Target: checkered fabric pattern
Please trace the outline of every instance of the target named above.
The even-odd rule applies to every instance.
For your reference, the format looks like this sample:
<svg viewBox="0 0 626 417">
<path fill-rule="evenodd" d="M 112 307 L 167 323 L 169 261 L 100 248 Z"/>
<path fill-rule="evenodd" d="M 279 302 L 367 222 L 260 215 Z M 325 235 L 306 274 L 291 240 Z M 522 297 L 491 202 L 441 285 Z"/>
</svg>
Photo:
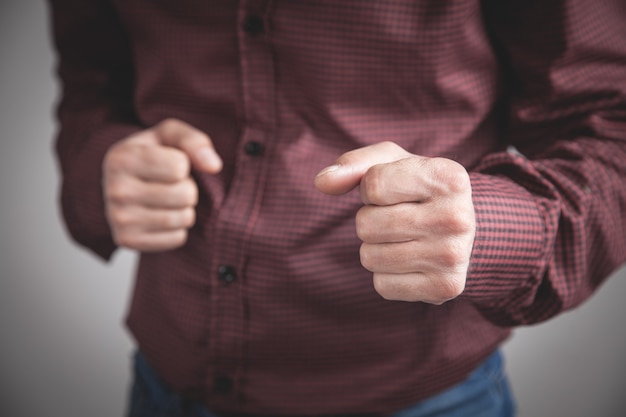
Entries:
<svg viewBox="0 0 626 417">
<path fill-rule="evenodd" d="M 116 250 L 104 215 L 101 185 L 101 162 L 107 147 L 131 133 L 174 116 L 208 133 L 226 164 L 220 175 L 195 174 L 201 193 L 197 221 L 184 248 L 141 257 L 128 324 L 142 351 L 170 386 L 218 411 L 290 416 L 353 413 L 388 413 L 417 402 L 459 382 L 506 338 L 511 326 L 539 322 L 583 302 L 626 257 L 626 3 L 622 0 L 547 0 L 539 2 L 511 0 L 214 0 L 49 0 L 63 90 L 58 112 L 60 130 L 56 144 L 63 176 L 62 202 L 67 225 L 76 240 L 106 259 Z M 354 216 L 361 204 L 358 193 L 329 198 L 314 189 L 313 176 L 343 152 L 387 139 L 415 154 L 455 159 L 469 170 L 478 225 L 465 293 L 442 306 L 385 301 L 373 289 L 370 274 L 360 266 Z"/>
</svg>

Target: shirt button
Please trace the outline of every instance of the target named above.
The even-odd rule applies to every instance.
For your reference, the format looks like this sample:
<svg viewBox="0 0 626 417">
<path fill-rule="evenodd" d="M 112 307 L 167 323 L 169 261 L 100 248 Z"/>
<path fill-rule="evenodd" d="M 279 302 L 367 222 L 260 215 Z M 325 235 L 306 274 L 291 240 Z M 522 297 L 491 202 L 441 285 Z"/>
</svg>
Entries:
<svg viewBox="0 0 626 417">
<path fill-rule="evenodd" d="M 220 280 L 225 283 L 230 283 L 234 282 L 237 278 L 237 275 L 235 270 L 232 266 L 222 265 L 218 267 L 218 275 Z"/>
<path fill-rule="evenodd" d="M 218 394 L 225 395 L 231 392 L 233 388 L 233 382 L 231 378 L 224 376 L 217 376 L 214 380 L 214 391 Z"/>
<path fill-rule="evenodd" d="M 264 31 L 264 23 L 262 18 L 258 16 L 252 15 L 246 18 L 244 22 L 243 28 L 245 32 L 252 36 L 260 34 Z"/>
<path fill-rule="evenodd" d="M 257 156 L 262 155 L 264 148 L 263 144 L 260 143 L 255 141 L 251 141 L 245 144 L 245 153 L 251 156 Z"/>
</svg>

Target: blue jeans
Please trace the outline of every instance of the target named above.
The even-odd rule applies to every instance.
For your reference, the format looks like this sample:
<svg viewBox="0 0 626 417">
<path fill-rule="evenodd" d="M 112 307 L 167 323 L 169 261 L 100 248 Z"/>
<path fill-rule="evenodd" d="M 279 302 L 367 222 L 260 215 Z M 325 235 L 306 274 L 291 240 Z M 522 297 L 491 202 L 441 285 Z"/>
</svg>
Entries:
<svg viewBox="0 0 626 417">
<path fill-rule="evenodd" d="M 433 397 L 392 415 L 393 417 L 514 417 L 515 407 L 510 387 L 505 372 L 501 353 L 497 351 L 482 364 L 464 381 Z M 131 392 L 129 417 L 221 417 L 211 412 L 201 403 L 187 400 L 168 390 L 141 354 L 137 353 L 134 359 L 134 380 Z"/>
</svg>

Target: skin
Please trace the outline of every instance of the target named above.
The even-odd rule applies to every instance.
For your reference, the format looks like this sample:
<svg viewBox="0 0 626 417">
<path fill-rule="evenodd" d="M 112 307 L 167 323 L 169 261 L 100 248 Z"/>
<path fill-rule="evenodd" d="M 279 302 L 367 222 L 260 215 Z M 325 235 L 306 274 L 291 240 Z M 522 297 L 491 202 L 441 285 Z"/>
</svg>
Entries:
<svg viewBox="0 0 626 417">
<path fill-rule="evenodd" d="M 198 201 L 198 189 L 190 174 L 192 167 L 211 174 L 217 174 L 222 169 L 222 161 L 215 151 L 209 137 L 181 120 L 167 119 L 152 128 L 139 132 L 113 145 L 106 154 L 103 163 L 103 185 L 106 215 L 117 245 L 144 252 L 163 251 L 181 247 L 186 242 L 188 230 L 195 222 L 195 207 Z"/>
<path fill-rule="evenodd" d="M 363 206 L 356 215 L 356 231 L 362 242 L 360 256 L 362 265 L 373 274 L 373 283 L 377 292 L 386 299 L 441 304 L 460 295 L 464 290 L 475 231 L 475 218 L 468 172 L 459 164 L 446 158 L 429 158 L 412 154 L 392 142 L 382 142 L 342 154 L 333 164 L 319 172 L 314 181 L 318 190 L 329 195 L 341 195 L 359 186 Z M 212 174 L 218 173 L 223 165 L 208 136 L 180 120 L 168 119 L 151 128 L 133 135 L 113 145 L 105 156 L 103 166 L 106 213 L 115 241 L 118 245 L 145 252 L 174 249 L 185 244 L 188 229 L 195 223 L 195 208 L 198 198 L 198 189 L 190 174 L 191 167 Z"/>
<path fill-rule="evenodd" d="M 429 158 L 412 154 L 392 142 L 382 142 L 377 144 L 347 152 L 339 157 L 334 164 L 322 170 L 315 178 L 315 186 L 322 192 L 333 195 L 343 194 L 358 186 L 364 206 L 356 214 L 356 231 L 361 240 L 360 257 L 362 265 L 373 273 L 374 287 L 381 296 L 388 300 L 413 301 L 441 304 L 458 296 L 463 292 L 475 233 L 475 218 L 469 174 L 459 163 L 446 158 Z"/>
</svg>

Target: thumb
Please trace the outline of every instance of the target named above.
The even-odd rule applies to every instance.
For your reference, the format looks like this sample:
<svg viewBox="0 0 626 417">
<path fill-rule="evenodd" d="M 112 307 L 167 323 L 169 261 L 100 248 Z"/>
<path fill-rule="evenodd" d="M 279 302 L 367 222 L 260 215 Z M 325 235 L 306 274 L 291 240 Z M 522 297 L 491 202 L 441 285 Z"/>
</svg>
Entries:
<svg viewBox="0 0 626 417">
<path fill-rule="evenodd" d="M 316 176 L 314 182 L 317 189 L 325 194 L 336 195 L 344 194 L 359 185 L 362 177 L 371 167 L 376 165 L 394 162 L 411 156 L 411 154 L 398 145 L 392 142 L 386 141 L 344 153 L 336 160 L 334 164 L 327 167 L 320 171 Z"/>
<path fill-rule="evenodd" d="M 171 118 L 161 122 L 154 127 L 154 132 L 160 144 L 176 148 L 184 152 L 188 157 L 193 168 L 202 171 L 213 174 L 220 172 L 223 166 L 222 160 L 216 151 L 210 138 L 205 133 L 185 122 L 178 119 Z"/>
</svg>

